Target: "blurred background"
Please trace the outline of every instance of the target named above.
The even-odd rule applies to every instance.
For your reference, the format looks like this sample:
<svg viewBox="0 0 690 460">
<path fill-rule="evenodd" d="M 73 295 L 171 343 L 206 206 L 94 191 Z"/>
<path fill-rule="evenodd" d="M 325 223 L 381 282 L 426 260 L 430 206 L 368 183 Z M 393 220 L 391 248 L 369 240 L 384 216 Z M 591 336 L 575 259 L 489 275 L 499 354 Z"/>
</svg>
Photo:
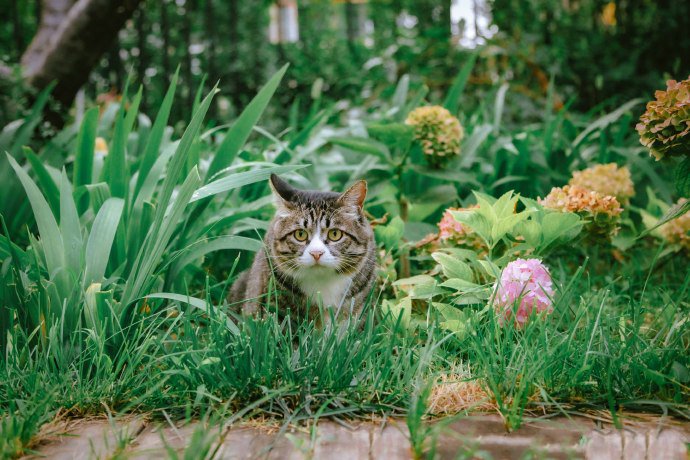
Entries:
<svg viewBox="0 0 690 460">
<path fill-rule="evenodd" d="M 285 62 L 291 63 L 270 118 L 281 123 L 307 116 L 317 98 L 320 105 L 364 106 L 386 96 L 402 74 L 411 75 L 411 87 L 427 85 L 431 96 L 445 94 L 463 62 L 472 54 L 477 55 L 464 104 L 474 104 L 499 84 L 510 82 L 513 95 L 507 118 L 523 123 L 543 107 L 551 79 L 554 83 L 553 104 L 581 111 L 606 111 L 634 97 L 647 97 L 670 77 L 681 79 L 690 75 L 690 2 L 673 0 L 276 0 L 123 0 L 0 0 L 0 15 L 5 19 L 0 29 L 0 125 L 25 115 L 36 92 L 56 80 L 51 120 L 57 125 L 72 117 L 79 119 L 82 108 L 94 101 L 102 104 L 118 99 L 127 79 L 134 88 L 144 83 L 143 113 L 154 111 L 179 65 L 181 97 L 173 108 L 172 123 L 188 120 L 198 88 L 207 90 L 220 80 L 221 95 L 209 112 L 212 125 L 232 120 L 263 84 Z"/>
</svg>

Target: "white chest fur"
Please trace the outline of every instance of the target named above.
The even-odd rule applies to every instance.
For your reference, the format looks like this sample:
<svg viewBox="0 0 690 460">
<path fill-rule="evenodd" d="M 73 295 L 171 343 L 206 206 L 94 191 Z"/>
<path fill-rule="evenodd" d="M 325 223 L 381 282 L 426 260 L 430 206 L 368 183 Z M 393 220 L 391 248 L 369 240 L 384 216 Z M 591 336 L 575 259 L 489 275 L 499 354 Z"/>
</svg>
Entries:
<svg viewBox="0 0 690 460">
<path fill-rule="evenodd" d="M 317 302 L 320 298 L 324 306 L 331 306 L 340 307 L 351 284 L 352 280 L 350 276 L 339 274 L 329 269 L 321 269 L 318 267 L 312 267 L 309 269 L 303 270 L 296 278 L 302 291 L 310 297 L 313 302 Z"/>
</svg>

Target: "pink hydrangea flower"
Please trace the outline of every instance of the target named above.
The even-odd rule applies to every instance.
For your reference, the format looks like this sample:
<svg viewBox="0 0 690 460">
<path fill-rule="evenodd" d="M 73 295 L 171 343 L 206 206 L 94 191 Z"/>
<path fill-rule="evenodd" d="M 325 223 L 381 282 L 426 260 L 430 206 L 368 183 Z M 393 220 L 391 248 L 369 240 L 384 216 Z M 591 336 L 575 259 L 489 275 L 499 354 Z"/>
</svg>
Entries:
<svg viewBox="0 0 690 460">
<path fill-rule="evenodd" d="M 451 211 L 458 211 L 463 210 L 460 208 L 448 208 L 444 213 L 441 220 L 438 224 L 440 231 L 440 239 L 445 240 L 451 238 L 465 235 L 465 230 L 462 223 L 458 222 L 451 213 Z"/>
<path fill-rule="evenodd" d="M 500 320 L 502 324 L 504 320 L 510 320 L 516 303 L 519 302 L 515 317 L 515 322 L 519 327 L 526 323 L 534 308 L 539 312 L 553 312 L 553 298 L 554 292 L 552 280 L 548 270 L 539 259 L 518 259 L 509 263 L 502 272 L 501 277 L 494 287 L 494 306 L 499 314 L 501 313 Z"/>
</svg>

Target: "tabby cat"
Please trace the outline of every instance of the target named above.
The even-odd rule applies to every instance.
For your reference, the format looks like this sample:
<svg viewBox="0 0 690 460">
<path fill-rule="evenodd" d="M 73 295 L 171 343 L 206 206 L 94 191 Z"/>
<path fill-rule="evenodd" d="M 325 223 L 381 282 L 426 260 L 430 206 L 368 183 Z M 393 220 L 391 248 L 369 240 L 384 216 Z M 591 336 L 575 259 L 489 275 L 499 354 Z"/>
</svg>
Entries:
<svg viewBox="0 0 690 460">
<path fill-rule="evenodd" d="M 243 302 L 242 313 L 249 315 L 258 313 L 266 300 L 272 278 L 278 293 L 276 304 L 280 314 L 288 310 L 295 313 L 315 315 L 320 306 L 333 309 L 325 318 L 336 317 L 339 321 L 360 312 L 374 285 L 376 268 L 376 245 L 372 229 L 362 209 L 367 190 L 365 180 L 358 181 L 343 193 L 312 191 L 296 189 L 277 176 L 272 174 L 269 181 L 275 197 L 277 212 L 269 225 L 265 240 L 265 250 L 256 254 L 252 267 L 238 278 L 231 289 L 230 302 Z"/>
</svg>

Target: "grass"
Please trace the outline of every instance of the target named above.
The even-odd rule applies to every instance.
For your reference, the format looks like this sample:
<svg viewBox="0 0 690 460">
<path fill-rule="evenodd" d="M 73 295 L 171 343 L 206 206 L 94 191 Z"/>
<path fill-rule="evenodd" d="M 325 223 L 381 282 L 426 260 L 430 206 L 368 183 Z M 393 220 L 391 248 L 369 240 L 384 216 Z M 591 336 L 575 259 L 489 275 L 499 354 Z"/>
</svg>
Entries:
<svg viewBox="0 0 690 460">
<path fill-rule="evenodd" d="M 690 372 L 690 273 L 684 253 L 659 245 L 652 235 L 637 239 L 646 217 L 659 215 L 673 194 L 663 180 L 668 174 L 645 163 L 626 131 L 635 102 L 601 118 L 546 111 L 543 122 L 520 129 L 501 121 L 507 90 L 497 90 L 496 100 L 461 116 L 468 134 L 461 159 L 440 173 L 419 162 L 410 143 L 399 138 L 408 129 L 399 122 L 419 100 L 402 79 L 392 102 L 382 101 L 377 114 L 364 115 L 370 137 L 362 137 L 361 129 L 340 126 L 324 112 L 304 122 L 305 128 L 274 136 L 256 125 L 285 72 L 283 68 L 266 85 L 233 125 L 201 131 L 214 91 L 201 101 L 182 137 L 172 140 L 166 126 L 176 87 L 176 76 L 152 125 L 137 125 L 139 93 L 99 118 L 96 109 L 87 113 L 81 126 L 66 129 L 64 153 L 55 144 L 37 146 L 37 154 L 21 148 L 40 111 L 32 112 L 12 138 L 10 130 L 1 138 L 12 155 L 0 160 L 0 167 L 18 179 L 3 187 L 0 244 L 0 345 L 0 453 L 16 457 L 29 450 L 40 427 L 55 415 L 78 417 L 107 413 L 146 413 L 173 421 L 200 418 L 217 425 L 245 417 L 273 418 L 288 424 L 328 417 L 406 416 L 416 454 L 427 455 L 438 430 L 428 424 L 431 397 L 457 384 L 457 374 L 470 379 L 478 399 L 467 403 L 465 408 L 494 406 L 510 431 L 519 428 L 525 413 L 536 409 L 567 413 L 606 409 L 615 417 L 622 410 L 644 410 L 689 418 Z M 543 252 L 558 288 L 553 314 L 521 328 L 499 323 L 486 303 L 440 290 L 424 292 L 399 310 L 393 310 L 400 271 L 441 277 L 430 254 L 410 249 L 431 230 L 446 207 L 469 202 L 471 188 L 497 195 L 513 186 L 532 198 L 593 158 L 640 166 L 633 171 L 639 190 L 648 187 L 647 202 L 639 192 L 626 218 L 616 247 L 564 245 L 556 252 Z M 256 239 L 273 211 L 265 180 L 273 171 L 321 188 L 336 187 L 367 174 L 370 190 L 368 212 L 391 219 L 376 229 L 387 281 L 360 319 L 326 332 L 314 318 L 237 318 L 226 301 L 228 287 L 262 244 Z M 215 436 L 199 431 L 182 457 L 212 452 Z M 466 64 L 445 103 L 456 113 L 472 63 Z M 447 304 L 461 327 L 449 331 L 434 305 Z M 465 276 L 472 268 L 447 256 L 446 272 Z M 105 137 L 110 149 L 104 161 L 93 153 L 95 137 Z"/>
</svg>

